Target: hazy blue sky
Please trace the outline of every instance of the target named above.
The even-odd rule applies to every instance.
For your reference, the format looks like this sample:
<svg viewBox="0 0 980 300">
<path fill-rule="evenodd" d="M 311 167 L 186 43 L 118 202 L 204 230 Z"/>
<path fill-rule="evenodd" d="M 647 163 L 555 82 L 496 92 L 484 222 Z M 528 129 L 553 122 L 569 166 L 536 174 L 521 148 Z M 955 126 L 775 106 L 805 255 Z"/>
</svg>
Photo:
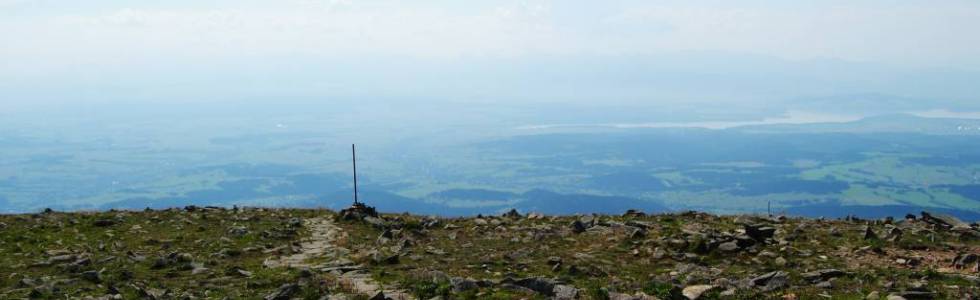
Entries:
<svg viewBox="0 0 980 300">
<path fill-rule="evenodd" d="M 980 67 L 980 1 L 690 1 L 347 1 L 343 0 L 215 1 L 78 1 L 0 0 L 0 87 L 7 91 L 1 100 L 7 107 L 44 102 L 124 101 L 130 98 L 170 102 L 266 96 L 299 97 L 317 96 L 431 98 L 471 98 L 486 102 L 510 98 L 593 99 L 604 96 L 636 102 L 735 99 L 729 101 L 832 97 L 842 94 L 870 94 L 964 103 L 976 100 L 973 85 Z M 631 82 L 634 77 L 649 81 Z"/>
</svg>

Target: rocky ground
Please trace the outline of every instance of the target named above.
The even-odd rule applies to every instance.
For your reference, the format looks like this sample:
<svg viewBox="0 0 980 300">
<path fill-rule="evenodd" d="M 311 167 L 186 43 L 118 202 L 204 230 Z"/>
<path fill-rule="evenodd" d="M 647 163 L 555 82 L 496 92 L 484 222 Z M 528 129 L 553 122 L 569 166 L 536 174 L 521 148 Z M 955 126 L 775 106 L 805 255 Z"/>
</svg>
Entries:
<svg viewBox="0 0 980 300">
<path fill-rule="evenodd" d="M 325 210 L 193 207 L 183 209 L 78 213 L 43 212 L 34 215 L 0 215 L 0 299 L 43 298 L 66 299 L 606 299 L 977 299 L 980 294 L 978 266 L 980 235 L 977 226 L 943 215 L 917 214 L 898 220 L 829 220 L 747 216 L 718 216 L 695 212 L 649 215 L 633 211 L 617 216 L 548 216 L 510 212 L 504 215 L 463 218 L 442 218 L 407 215 L 343 215 Z"/>
</svg>

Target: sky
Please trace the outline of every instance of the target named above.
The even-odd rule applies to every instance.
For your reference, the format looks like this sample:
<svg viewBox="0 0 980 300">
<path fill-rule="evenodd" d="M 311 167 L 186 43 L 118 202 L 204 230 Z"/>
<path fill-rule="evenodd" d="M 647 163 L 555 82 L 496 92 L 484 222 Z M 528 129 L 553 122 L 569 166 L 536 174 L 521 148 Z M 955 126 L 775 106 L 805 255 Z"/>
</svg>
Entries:
<svg viewBox="0 0 980 300">
<path fill-rule="evenodd" d="M 834 1 L 416 1 L 290 0 L 268 1 L 80 1 L 0 0 L 0 88 L 7 91 L 0 101 L 7 108 L 45 103 L 139 102 L 186 103 L 262 97 L 313 98 L 453 99 L 467 101 L 550 101 L 652 103 L 768 101 L 835 97 L 855 95 L 935 101 L 943 108 L 976 101 L 974 83 L 980 68 L 980 1 L 946 1 Z"/>
</svg>

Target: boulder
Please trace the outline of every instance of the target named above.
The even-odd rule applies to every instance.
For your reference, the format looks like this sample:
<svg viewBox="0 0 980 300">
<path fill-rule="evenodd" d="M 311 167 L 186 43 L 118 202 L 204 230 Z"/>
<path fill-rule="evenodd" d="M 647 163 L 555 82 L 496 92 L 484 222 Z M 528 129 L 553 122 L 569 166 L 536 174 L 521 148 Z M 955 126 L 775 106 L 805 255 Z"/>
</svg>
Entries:
<svg viewBox="0 0 980 300">
<path fill-rule="evenodd" d="M 829 234 L 832 236 L 836 237 L 840 237 L 843 235 L 839 229 L 835 227 L 831 227 L 829 230 Z"/>
<path fill-rule="evenodd" d="M 971 254 L 959 254 L 954 258 L 953 262 L 953 266 L 959 269 L 963 269 L 967 268 L 971 266 L 971 264 L 976 264 L 980 259 L 978 255 L 970 253 Z"/>
<path fill-rule="evenodd" d="M 595 216 L 589 215 L 584 215 L 586 216 L 582 216 L 579 220 L 580 221 L 587 227 L 585 228 L 590 228 L 597 225 L 598 221 L 597 221 Z"/>
<path fill-rule="evenodd" d="M 377 244 L 382 245 L 386 244 L 391 239 L 394 237 L 393 232 L 389 229 L 385 229 L 378 237 L 376 241 Z"/>
<path fill-rule="evenodd" d="M 970 225 L 955 217 L 950 215 L 944 214 L 933 214 L 923 211 L 921 213 L 922 217 L 922 221 L 942 227 L 947 229 L 956 228 L 970 228 Z"/>
<path fill-rule="evenodd" d="M 499 288 L 520 293 L 531 294 L 535 293 L 535 291 L 512 283 L 500 283 Z"/>
<path fill-rule="evenodd" d="M 893 296 L 897 296 L 902 299 L 917 300 L 924 300 L 933 299 L 938 295 L 934 292 L 926 291 L 903 291 L 905 292 L 900 292 L 889 296 L 889 298 Z"/>
<path fill-rule="evenodd" d="M 740 235 L 735 236 L 735 241 L 737 244 L 739 248 L 747 248 L 752 246 L 758 243 L 756 240 L 749 236 L 744 234 L 740 234 Z"/>
<path fill-rule="evenodd" d="M 641 292 L 635 295 L 626 294 L 622 293 L 611 292 L 607 294 L 609 300 L 657 300 L 658 298 L 646 294 Z"/>
<path fill-rule="evenodd" d="M 901 238 L 903 234 L 903 231 L 897 227 L 891 227 L 888 231 L 887 235 L 886 236 L 886 240 L 893 242 L 897 242 L 902 239 Z"/>
<path fill-rule="evenodd" d="M 62 263 L 76 260 L 78 256 L 68 254 L 66 255 L 59 255 L 50 257 L 47 261 L 48 263 L 53 264 Z"/>
<path fill-rule="evenodd" d="M 703 294 L 709 291 L 716 289 L 717 287 L 713 285 L 693 285 L 685 287 L 682 291 L 682 295 L 688 299 L 693 300 L 700 299 Z"/>
<path fill-rule="evenodd" d="M 740 248 L 737 242 L 735 241 L 731 241 L 723 243 L 722 243 L 718 245 L 718 249 L 725 252 L 735 252 L 740 250 Z"/>
<path fill-rule="evenodd" d="M 275 291 L 265 296 L 263 300 L 289 300 L 295 294 L 299 292 L 300 288 L 297 284 L 293 283 L 285 284 L 281 286 Z"/>
<path fill-rule="evenodd" d="M 865 225 L 863 239 L 866 240 L 876 240 L 879 238 L 878 236 L 873 230 L 870 225 L 866 226 Z"/>
<path fill-rule="evenodd" d="M 109 219 L 100 219 L 93 222 L 93 225 L 97 227 L 107 227 L 115 225 L 117 223 L 113 220 Z"/>
<path fill-rule="evenodd" d="M 575 220 L 570 224 L 571 230 L 575 233 L 581 233 L 585 232 L 588 228 L 585 224 L 579 220 Z"/>
<path fill-rule="evenodd" d="M 773 237 L 776 229 L 772 227 L 760 224 L 756 224 L 752 225 L 744 225 L 745 234 L 757 241 L 764 241 Z"/>
<path fill-rule="evenodd" d="M 385 226 L 384 220 L 378 217 L 372 216 L 365 216 L 364 218 L 363 216 L 363 221 L 376 227 L 380 228 L 384 228 Z"/>
<path fill-rule="evenodd" d="M 462 292 L 470 290 L 478 289 L 479 287 L 476 281 L 472 279 L 468 278 L 456 277 L 450 278 L 450 283 L 454 292 Z"/>
<path fill-rule="evenodd" d="M 774 261 L 774 265 L 782 267 L 785 266 L 789 263 L 788 262 L 785 258 L 781 257 L 777 257 Z"/>
<path fill-rule="evenodd" d="M 527 219 L 536 220 L 544 219 L 545 216 L 543 214 L 539 213 L 531 213 L 527 214 Z"/>
<path fill-rule="evenodd" d="M 380 252 L 376 251 L 371 251 L 371 258 L 374 263 L 380 265 L 394 265 L 400 263 L 400 254 L 385 255 Z"/>
<path fill-rule="evenodd" d="M 371 296 L 366 299 L 373 300 L 386 300 L 390 299 L 384 294 L 384 292 L 379 290 L 379 291 L 374 292 L 372 296 Z"/>
<path fill-rule="evenodd" d="M 374 207 L 368 206 L 362 203 L 355 203 L 349 207 L 340 211 L 340 219 L 348 221 L 363 220 L 367 221 L 365 218 L 370 217 L 378 218 L 378 213 Z"/>
<path fill-rule="evenodd" d="M 516 281 L 515 284 L 545 295 L 552 296 L 554 293 L 554 288 L 556 284 L 554 280 L 546 278 L 540 277 L 531 277 L 522 279 Z"/>
<path fill-rule="evenodd" d="M 784 288 L 788 285 L 788 274 L 782 271 L 774 271 L 751 279 L 750 282 L 752 286 L 761 288 L 764 291 L 773 291 L 778 290 Z"/>
<path fill-rule="evenodd" d="M 102 277 L 100 272 L 96 271 L 86 271 L 81 273 L 81 277 L 87 281 L 94 283 L 101 283 L 102 281 Z"/>
<path fill-rule="evenodd" d="M 830 280 L 826 281 L 824 281 L 816 283 L 814 286 L 818 288 L 827 289 L 831 289 L 834 287 L 832 281 Z"/>
<path fill-rule="evenodd" d="M 819 270 L 800 274 L 803 279 L 810 282 L 815 283 L 827 280 L 845 275 L 843 271 L 836 269 L 822 269 L 824 270 Z"/>
<path fill-rule="evenodd" d="M 629 227 L 628 231 L 629 233 L 628 237 L 631 239 L 640 239 L 646 237 L 647 233 L 647 230 L 639 227 Z"/>
<path fill-rule="evenodd" d="M 653 226 L 649 223 L 647 222 L 632 220 L 630 220 L 626 222 L 625 223 L 626 226 L 638 227 L 644 229 L 649 229 Z"/>
<path fill-rule="evenodd" d="M 227 231 L 229 235 L 236 236 L 243 236 L 247 234 L 248 232 L 247 228 L 243 226 L 234 226 L 230 228 Z"/>
<path fill-rule="evenodd" d="M 578 299 L 579 294 L 579 290 L 573 286 L 567 285 L 555 285 L 553 292 L 553 299 L 558 300 L 571 300 Z"/>
</svg>

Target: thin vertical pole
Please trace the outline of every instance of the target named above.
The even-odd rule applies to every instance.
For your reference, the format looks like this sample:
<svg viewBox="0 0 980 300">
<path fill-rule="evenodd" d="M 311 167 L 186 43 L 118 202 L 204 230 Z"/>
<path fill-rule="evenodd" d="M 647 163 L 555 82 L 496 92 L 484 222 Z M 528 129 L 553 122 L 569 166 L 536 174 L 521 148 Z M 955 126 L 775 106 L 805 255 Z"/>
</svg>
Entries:
<svg viewBox="0 0 980 300">
<path fill-rule="evenodd" d="M 358 204 L 359 203 L 358 198 L 357 183 L 356 162 L 356 155 L 355 146 L 356 145 L 352 144 L 352 155 L 353 169 L 354 191 L 354 204 Z"/>
</svg>

